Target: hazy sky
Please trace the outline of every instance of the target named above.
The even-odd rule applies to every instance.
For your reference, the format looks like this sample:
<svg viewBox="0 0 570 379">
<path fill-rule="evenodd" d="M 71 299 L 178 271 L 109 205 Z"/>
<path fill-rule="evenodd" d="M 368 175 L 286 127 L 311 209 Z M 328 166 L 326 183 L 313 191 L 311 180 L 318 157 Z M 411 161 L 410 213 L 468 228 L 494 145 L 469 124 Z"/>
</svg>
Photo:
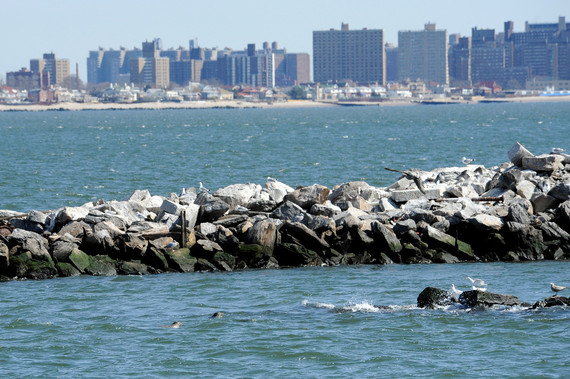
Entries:
<svg viewBox="0 0 570 379">
<path fill-rule="evenodd" d="M 557 22 L 559 16 L 565 16 L 570 23 L 570 0 L 393 0 L 283 0 L 278 2 L 270 0 L 155 0 L 0 0 L 0 77 L 5 79 L 6 72 L 28 67 L 30 58 L 41 58 L 43 53 L 54 52 L 58 58 L 70 58 L 72 73 L 79 62 L 81 80 L 86 80 L 86 61 L 89 51 L 99 48 L 141 47 L 142 41 L 162 38 L 164 48 L 183 46 L 188 49 L 188 40 L 197 38 L 201 47 L 244 49 L 248 43 L 256 43 L 259 48 L 264 41 L 276 41 L 289 52 L 305 52 L 312 55 L 312 30 L 340 29 L 341 22 L 350 24 L 351 29 L 384 29 L 386 42 L 397 44 L 398 30 L 422 30 L 426 22 L 436 23 L 438 29 L 447 29 L 448 33 L 457 33 L 470 37 L 472 27 L 489 28 L 502 32 L 504 20 L 514 21 L 515 31 L 523 31 L 525 22 Z"/>
</svg>

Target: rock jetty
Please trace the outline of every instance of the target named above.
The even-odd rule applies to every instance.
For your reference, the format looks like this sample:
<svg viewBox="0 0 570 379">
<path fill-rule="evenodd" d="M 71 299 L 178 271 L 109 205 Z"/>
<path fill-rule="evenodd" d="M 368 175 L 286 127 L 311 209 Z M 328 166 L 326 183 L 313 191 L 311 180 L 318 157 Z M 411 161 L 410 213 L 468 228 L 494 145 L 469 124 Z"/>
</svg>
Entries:
<svg viewBox="0 0 570 379">
<path fill-rule="evenodd" d="M 378 188 L 361 181 L 343 183 L 330 188 L 318 184 L 294 188 L 269 177 L 263 186 L 256 184 L 235 184 L 210 192 L 187 187 L 181 193 L 164 196 L 151 195 L 148 190 L 138 190 L 123 201 L 96 201 L 77 207 L 65 207 L 51 211 L 32 211 L 26 214 L 10 211 L 0 211 L 0 277 L 5 280 L 20 278 L 38 279 L 79 275 L 155 274 L 165 272 L 228 271 L 250 268 L 273 268 L 351 264 L 434 263 L 548 260 L 570 259 L 570 156 L 562 153 L 534 155 L 517 142 L 508 153 L 510 162 L 489 168 L 474 164 L 458 167 L 439 168 L 431 171 L 408 170 L 391 186 Z"/>
</svg>

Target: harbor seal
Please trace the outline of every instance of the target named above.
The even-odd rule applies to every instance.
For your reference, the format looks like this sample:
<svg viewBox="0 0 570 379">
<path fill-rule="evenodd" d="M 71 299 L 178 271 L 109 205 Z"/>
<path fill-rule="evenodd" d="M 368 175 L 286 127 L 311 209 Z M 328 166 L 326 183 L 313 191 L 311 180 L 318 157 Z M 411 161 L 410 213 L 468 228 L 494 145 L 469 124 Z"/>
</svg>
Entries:
<svg viewBox="0 0 570 379">
<path fill-rule="evenodd" d="M 168 328 L 180 328 L 180 327 L 182 324 L 182 322 L 174 321 L 176 322 L 174 322 L 170 325 L 163 325 L 159 327 Z"/>
<path fill-rule="evenodd" d="M 224 315 L 224 313 L 222 312 L 216 312 L 210 317 L 213 318 L 222 318 Z"/>
</svg>

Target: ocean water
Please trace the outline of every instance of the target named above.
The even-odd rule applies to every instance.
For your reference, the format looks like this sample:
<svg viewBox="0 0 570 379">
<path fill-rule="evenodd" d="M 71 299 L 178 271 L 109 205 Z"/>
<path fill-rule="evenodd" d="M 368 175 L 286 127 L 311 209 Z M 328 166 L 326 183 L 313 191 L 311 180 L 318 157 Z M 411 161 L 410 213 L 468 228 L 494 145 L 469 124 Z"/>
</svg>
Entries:
<svg viewBox="0 0 570 379">
<path fill-rule="evenodd" d="M 227 273 L 166 274 L 146 276 L 60 278 L 42 281 L 14 281 L 0 284 L 0 377 L 11 377 L 318 377 L 567 377 L 570 366 L 568 351 L 570 344 L 570 311 L 564 308 L 535 310 L 515 309 L 478 310 L 454 308 L 423 310 L 415 307 L 417 295 L 428 285 L 448 289 L 452 283 L 462 289 L 468 289 L 466 275 L 487 279 L 490 291 L 517 295 L 521 300 L 533 303 L 550 295 L 549 281 L 560 282 L 568 281 L 570 262 L 536 262 L 532 263 L 512 263 L 319 267 L 276 270 L 255 270 Z M 175 321 L 183 322 L 179 329 L 160 328 Z M 224 312 L 224 318 L 211 318 L 213 312 Z"/>
<path fill-rule="evenodd" d="M 551 295 L 549 283 L 570 284 L 570 262 L 531 262 L 437 265 L 350 266 L 246 271 L 227 273 L 164 274 L 153 276 L 83 277 L 0 283 L 0 377 L 437 377 L 567 377 L 570 367 L 570 313 L 566 307 L 530 311 L 523 308 L 483 310 L 452 308 L 425 310 L 415 308 L 417 296 L 426 286 L 469 289 L 465 276 L 485 278 L 492 292 L 516 295 L 529 304 Z M 99 198 L 121 200 L 136 189 L 148 189 L 154 194 L 165 195 L 202 182 L 211 189 L 237 183 L 264 183 L 268 175 L 293 186 L 317 183 L 329 186 L 353 180 L 364 180 L 372 185 L 386 186 L 399 176 L 383 169 L 433 168 L 460 164 L 465 155 L 488 167 L 507 161 L 506 151 L 518 140 L 535 154 L 548 153 L 553 146 L 570 149 L 570 105 L 562 103 L 292 109 L 30 112 L 0 113 L 0 145 L 4 154 L 0 170 L 0 208 L 22 211 L 53 209 L 66 205 L 79 205 Z M 184 323 L 179 329 L 160 328 L 175 321 Z M 226 314 L 221 318 L 209 318 L 218 310 Z"/>
<path fill-rule="evenodd" d="M 429 170 L 439 167 L 461 165 L 462 156 L 476 158 L 475 163 L 492 166 L 508 161 L 507 152 L 517 140 L 535 154 L 548 153 L 554 145 L 570 150 L 570 106 L 566 103 L 515 104 L 314 108 L 280 109 L 223 109 L 201 110 L 41 112 L 0 112 L 0 144 L 4 153 L 0 169 L 0 208 L 21 211 L 54 209 L 66 205 L 77 206 L 96 199 L 121 200 L 137 189 L 149 189 L 152 194 L 167 195 L 171 192 L 180 193 L 182 187 L 197 187 L 200 181 L 211 190 L 237 183 L 264 183 L 269 175 L 293 187 L 317 183 L 331 187 L 348 181 L 363 180 L 374 186 L 387 186 L 396 180 L 400 174 L 387 171 L 383 167 L 398 169 L 419 168 Z"/>
</svg>

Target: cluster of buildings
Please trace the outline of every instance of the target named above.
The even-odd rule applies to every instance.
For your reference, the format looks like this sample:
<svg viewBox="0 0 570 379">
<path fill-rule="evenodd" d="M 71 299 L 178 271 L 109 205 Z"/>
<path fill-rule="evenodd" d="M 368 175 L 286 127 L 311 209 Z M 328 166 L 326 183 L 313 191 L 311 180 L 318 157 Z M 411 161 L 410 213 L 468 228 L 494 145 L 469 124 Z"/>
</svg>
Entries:
<svg viewBox="0 0 570 379">
<path fill-rule="evenodd" d="M 255 44 L 249 44 L 244 51 L 234 51 L 230 49 L 202 48 L 196 46 L 195 41 L 191 40 L 188 49 L 183 48 L 163 50 L 160 38 L 150 42 L 143 42 L 142 49 L 128 50 L 124 48 L 117 50 L 108 50 L 101 48 L 96 51 L 91 51 L 87 60 L 87 78 L 89 83 L 133 83 L 137 85 L 164 88 L 174 85 L 183 86 L 190 82 L 204 82 L 215 83 L 226 86 L 243 85 L 268 88 L 292 86 L 296 84 L 310 81 L 310 59 L 308 53 L 289 53 L 284 49 L 279 49 L 277 42 L 271 44 L 264 42 L 262 50 L 257 50 Z"/>
<path fill-rule="evenodd" d="M 546 88 L 557 90 L 570 90 L 570 23 L 566 23 L 565 17 L 560 17 L 556 23 L 525 24 L 524 32 L 515 32 L 513 22 L 506 21 L 502 30 L 472 28 L 471 36 L 463 36 L 438 29 L 434 23 L 427 23 L 422 31 L 398 31 L 398 46 L 387 43 L 383 29 L 351 30 L 348 24 L 342 24 L 340 30 L 313 31 L 313 82 L 309 53 L 289 53 L 274 43 L 265 42 L 260 50 L 253 43 L 243 50 L 200 48 L 195 40 L 190 41 L 188 48 L 164 49 L 160 39 L 143 42 L 141 48 L 98 49 L 90 52 L 87 61 L 87 84 L 97 85 L 104 83 L 143 89 L 161 89 L 165 92 L 169 89 L 200 83 L 208 88 L 237 87 L 262 88 L 271 90 L 305 84 L 315 98 L 326 98 L 338 94 L 346 99 L 356 93 L 360 96 L 380 96 L 437 92 L 444 88 L 456 87 L 464 91 L 483 85 L 493 92 L 498 89 L 522 89 L 542 91 Z M 27 90 L 35 101 L 44 99 L 40 92 L 57 87 L 78 88 L 80 74 L 72 75 L 69 60 L 56 58 L 55 54 L 47 53 L 40 59 L 30 59 L 30 67 L 7 73 L 7 86 L 14 89 Z M 351 83 L 353 88 L 347 88 L 346 83 Z"/>
<path fill-rule="evenodd" d="M 422 81 L 429 85 L 458 86 L 470 86 L 483 82 L 494 82 L 504 88 L 519 89 L 523 88 L 543 90 L 546 86 L 567 90 L 570 78 L 570 23 L 566 23 L 565 17 L 560 17 L 557 23 L 525 24 L 525 32 L 515 32 L 512 20 L 504 23 L 504 30 L 498 33 L 493 29 L 472 29 L 471 37 L 462 37 L 458 34 L 448 35 L 447 30 L 438 30 L 435 24 L 427 23 L 422 31 L 398 31 L 398 47 L 385 43 L 383 29 L 350 30 L 349 24 L 342 24 L 340 30 L 313 31 L 313 57 L 314 81 L 322 83 L 351 80 L 361 83 L 375 83 L 383 85 L 389 82 Z"/>
</svg>

